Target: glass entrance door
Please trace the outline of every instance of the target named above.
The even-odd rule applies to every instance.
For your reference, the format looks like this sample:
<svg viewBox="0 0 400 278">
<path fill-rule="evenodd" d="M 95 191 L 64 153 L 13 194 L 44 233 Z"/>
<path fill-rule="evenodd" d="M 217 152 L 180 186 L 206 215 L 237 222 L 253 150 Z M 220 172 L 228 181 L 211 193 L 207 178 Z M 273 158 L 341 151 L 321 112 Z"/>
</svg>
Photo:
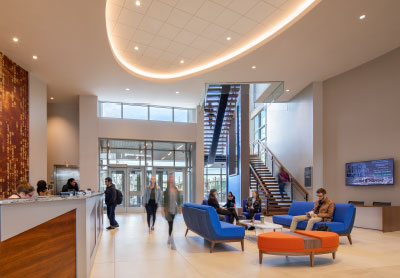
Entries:
<svg viewBox="0 0 400 278">
<path fill-rule="evenodd" d="M 123 168 L 109 167 L 109 175 L 112 179 L 117 189 L 121 191 L 123 195 L 123 201 L 121 205 L 117 206 L 116 211 L 119 212 L 143 212 L 144 210 L 142 204 L 142 198 L 144 186 L 143 185 L 143 174 L 144 170 L 140 168 Z"/>
<path fill-rule="evenodd" d="M 175 174 L 174 175 L 175 179 L 175 185 L 178 189 L 181 201 L 184 202 L 186 201 L 185 194 L 186 177 L 185 172 L 183 169 L 175 168 L 154 168 L 153 173 L 156 178 L 157 183 L 161 188 L 164 192 L 167 188 L 168 181 L 168 177 L 169 173 Z"/>
</svg>

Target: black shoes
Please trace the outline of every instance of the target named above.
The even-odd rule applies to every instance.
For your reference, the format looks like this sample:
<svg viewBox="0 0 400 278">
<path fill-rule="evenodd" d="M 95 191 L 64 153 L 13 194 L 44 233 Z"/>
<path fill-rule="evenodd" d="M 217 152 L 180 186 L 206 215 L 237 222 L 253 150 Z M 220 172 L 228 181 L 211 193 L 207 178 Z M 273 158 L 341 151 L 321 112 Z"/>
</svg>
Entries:
<svg viewBox="0 0 400 278">
<path fill-rule="evenodd" d="M 108 230 L 115 229 L 115 227 L 111 226 L 110 226 L 106 228 Z"/>
</svg>

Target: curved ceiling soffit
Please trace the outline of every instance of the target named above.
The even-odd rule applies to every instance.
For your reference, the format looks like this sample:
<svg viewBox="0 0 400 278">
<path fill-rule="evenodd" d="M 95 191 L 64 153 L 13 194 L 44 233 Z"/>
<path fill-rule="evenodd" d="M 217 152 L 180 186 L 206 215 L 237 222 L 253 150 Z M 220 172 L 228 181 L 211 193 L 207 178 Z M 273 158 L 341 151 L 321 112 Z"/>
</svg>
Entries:
<svg viewBox="0 0 400 278">
<path fill-rule="evenodd" d="M 227 28 L 219 41 L 201 37 L 204 32 L 188 34 L 187 30 L 176 28 L 168 23 L 159 21 L 154 18 L 154 13 L 147 7 L 140 11 L 141 6 L 133 6 L 136 1 L 128 0 L 124 3 L 131 2 L 130 6 L 116 5 L 114 0 L 107 0 L 106 7 L 106 30 L 109 44 L 114 57 L 120 65 L 128 72 L 140 78 L 155 81 L 173 81 L 182 79 L 211 70 L 224 65 L 237 59 L 269 41 L 303 16 L 318 4 L 321 0 L 286 0 L 286 7 L 279 7 L 272 11 L 272 15 L 266 18 L 264 24 L 258 23 L 256 28 L 252 28 L 249 36 L 241 26 L 237 26 L 240 30 L 233 31 Z M 178 30 L 178 37 L 183 34 L 177 41 L 169 38 L 165 35 L 160 35 L 161 31 L 168 31 L 168 26 L 173 31 Z M 197 46 L 210 41 L 218 51 L 213 51 L 206 47 L 198 50 Z M 158 44 L 154 47 L 150 42 L 166 42 L 161 48 Z M 212 23 L 208 23 L 209 28 L 223 29 Z M 188 45 L 184 38 L 189 38 L 193 46 Z M 179 9 L 171 7 L 171 11 L 184 12 Z M 196 36 L 201 40 L 192 42 L 192 38 Z M 241 17 L 247 20 L 251 14 Z M 232 40 L 227 37 L 234 33 Z M 236 41 L 229 45 L 225 42 Z M 197 14 L 191 16 L 198 19 Z M 153 17 L 147 13 L 152 12 Z M 153 0 L 152 3 L 161 1 Z M 196 0 L 184 0 L 188 1 L 198 1 Z M 141 13 L 134 10 L 138 9 Z M 253 25 L 250 22 L 249 27 Z M 140 2 L 145 3 L 146 0 Z"/>
</svg>

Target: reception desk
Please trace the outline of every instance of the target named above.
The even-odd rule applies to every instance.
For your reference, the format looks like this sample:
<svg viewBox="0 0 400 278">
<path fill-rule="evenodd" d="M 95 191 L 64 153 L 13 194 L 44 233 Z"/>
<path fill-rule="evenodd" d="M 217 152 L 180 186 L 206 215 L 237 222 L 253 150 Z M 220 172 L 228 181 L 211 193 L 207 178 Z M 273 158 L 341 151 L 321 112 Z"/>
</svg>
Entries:
<svg viewBox="0 0 400 278">
<path fill-rule="evenodd" d="M 400 206 L 385 206 L 381 207 L 375 206 L 356 206 L 357 211 L 354 225 L 355 227 L 371 229 L 379 230 L 385 232 L 400 231 Z"/>
<path fill-rule="evenodd" d="M 10 278 L 17 277 L 76 277 L 80 278 L 89 277 L 91 267 L 93 263 L 99 238 L 102 232 L 103 222 L 103 213 L 102 192 L 86 196 L 62 198 L 58 197 L 49 197 L 33 199 L 14 199 L 0 200 L 0 277 L 6 277 Z"/>
</svg>

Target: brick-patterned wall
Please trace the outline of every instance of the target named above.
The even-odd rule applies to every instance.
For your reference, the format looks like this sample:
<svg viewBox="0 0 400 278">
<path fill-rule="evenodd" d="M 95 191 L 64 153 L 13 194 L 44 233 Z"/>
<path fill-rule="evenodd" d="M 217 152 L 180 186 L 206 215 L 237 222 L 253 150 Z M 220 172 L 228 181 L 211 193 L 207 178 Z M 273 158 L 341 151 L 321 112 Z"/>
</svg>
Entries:
<svg viewBox="0 0 400 278">
<path fill-rule="evenodd" d="M 28 80 L 28 72 L 26 71 L 0 52 L 0 198 L 6 198 L 15 190 L 18 183 L 23 180 L 28 181 L 29 171 L 29 103 Z"/>
</svg>

